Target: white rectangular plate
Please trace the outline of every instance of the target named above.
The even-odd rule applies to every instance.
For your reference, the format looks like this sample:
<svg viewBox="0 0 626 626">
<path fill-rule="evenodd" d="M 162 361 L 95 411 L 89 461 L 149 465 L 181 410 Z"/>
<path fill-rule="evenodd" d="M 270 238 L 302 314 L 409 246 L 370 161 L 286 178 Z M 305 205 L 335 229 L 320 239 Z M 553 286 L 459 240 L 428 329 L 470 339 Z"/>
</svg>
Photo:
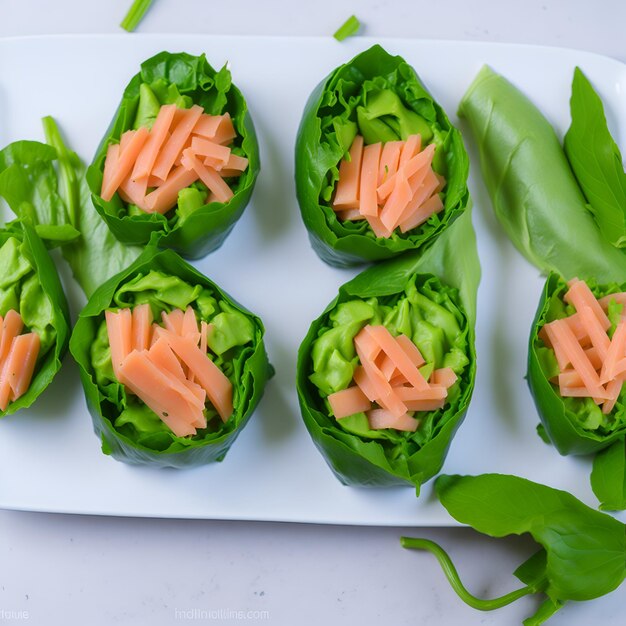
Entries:
<svg viewBox="0 0 626 626">
<path fill-rule="evenodd" d="M 0 504 L 1 508 L 91 514 L 381 525 L 455 525 L 437 501 L 430 481 L 418 500 L 411 488 L 375 489 L 346 488 L 337 481 L 314 446 L 300 418 L 294 384 L 297 349 L 311 322 L 357 270 L 337 270 L 324 265 L 311 250 L 296 202 L 293 175 L 294 142 L 302 110 L 311 90 L 335 67 L 376 42 L 359 37 L 340 44 L 332 39 L 122 35 L 8 39 L 0 41 L 0 146 L 19 139 L 43 140 L 40 117 L 55 116 L 72 146 L 88 162 L 107 127 L 127 82 L 137 71 L 141 61 L 162 50 L 204 53 L 216 68 L 229 61 L 235 82 L 247 99 L 259 137 L 263 168 L 250 205 L 223 247 L 195 265 L 266 322 L 268 354 L 277 370 L 256 413 L 222 463 L 189 470 L 166 470 L 124 465 L 102 454 L 86 408 L 76 368 L 69 356 L 57 378 L 31 410 L 24 410 L 0 422 Z M 589 487 L 590 459 L 563 458 L 536 436 L 537 415 L 524 380 L 527 337 L 543 281 L 510 244 L 494 218 L 482 182 L 471 135 L 464 132 L 472 163 L 470 181 L 483 275 L 479 296 L 477 385 L 469 413 L 454 440 L 443 470 L 448 473 L 509 472 L 568 490 L 590 504 L 596 504 Z M 561 134 L 569 123 L 568 105 L 573 68 L 579 64 L 597 87 L 605 103 L 610 124 L 619 145 L 626 146 L 626 67 L 614 60 L 578 51 L 497 44 L 400 40 L 379 41 L 388 51 L 405 57 L 457 125 L 456 110 L 462 94 L 485 62 L 517 84 L 540 108 Z M 75 313 L 83 300 L 65 269 L 64 275 Z"/>
</svg>

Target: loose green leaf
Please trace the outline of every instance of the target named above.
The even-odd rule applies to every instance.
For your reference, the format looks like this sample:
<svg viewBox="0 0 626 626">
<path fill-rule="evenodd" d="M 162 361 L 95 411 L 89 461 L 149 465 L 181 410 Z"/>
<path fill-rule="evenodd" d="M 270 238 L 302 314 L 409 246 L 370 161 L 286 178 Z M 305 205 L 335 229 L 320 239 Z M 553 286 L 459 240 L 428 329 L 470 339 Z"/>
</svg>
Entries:
<svg viewBox="0 0 626 626">
<path fill-rule="evenodd" d="M 469 164 L 460 133 L 450 122 L 445 113 L 422 84 L 414 69 L 398 56 L 390 56 L 381 46 L 375 45 L 332 72 L 312 93 L 306 105 L 297 135 L 295 156 L 296 190 L 301 213 L 313 247 L 320 257 L 330 265 L 345 266 L 390 258 L 407 251 L 421 249 L 432 242 L 464 211 L 469 199 L 467 184 Z M 420 226 L 404 234 L 395 231 L 389 239 L 377 238 L 366 221 L 339 221 L 331 206 L 332 195 L 338 178 L 339 164 L 348 151 L 357 131 L 364 135 L 366 142 L 406 139 L 408 134 L 420 133 L 425 141 L 437 145 L 433 168 L 447 179 L 442 194 L 445 209 Z"/>
<path fill-rule="evenodd" d="M 594 459 L 591 483 L 594 493 L 600 502 L 600 510 L 626 510 L 626 447 L 623 437 L 605 449 L 597 454 Z"/>
<path fill-rule="evenodd" d="M 476 317 L 476 295 L 480 274 L 475 238 L 469 209 L 424 254 L 410 253 L 368 269 L 341 287 L 338 295 L 311 326 L 299 349 L 297 371 L 297 389 L 303 420 L 313 440 L 335 474 L 345 484 L 369 486 L 411 484 L 417 488 L 440 470 L 453 436 L 467 411 L 475 379 L 474 329 Z M 439 327 L 431 326 L 438 336 L 434 344 L 449 345 L 444 335 L 457 338 L 457 350 L 465 360 L 459 367 L 460 382 L 449 405 L 442 410 L 424 414 L 422 424 L 416 433 L 401 433 L 391 430 L 371 431 L 364 414 L 352 416 L 346 424 L 337 424 L 322 396 L 350 382 L 353 373 L 352 338 L 368 320 L 384 324 L 394 332 L 409 332 L 417 343 L 425 341 L 425 320 L 417 321 L 417 311 L 421 317 L 436 315 Z M 407 302 L 396 308 L 395 302 Z"/>
<path fill-rule="evenodd" d="M 134 0 L 134 1 L 121 23 L 120 26 L 129 32 L 134 31 L 153 2 L 153 0 Z"/>
<path fill-rule="evenodd" d="M 483 177 L 497 217 L 510 239 L 528 260 L 544 272 L 556 271 L 567 279 L 575 277 L 596 280 L 601 283 L 626 281 L 626 255 L 606 242 L 588 209 L 584 198 L 553 128 L 533 104 L 517 89 L 503 77 L 484 66 L 464 96 L 459 107 L 459 116 L 466 118 L 479 149 Z"/>
<path fill-rule="evenodd" d="M 533 616 L 523 622 L 527 626 L 542 624 L 569 600 L 584 601 L 605 595 L 619 586 L 626 575 L 626 545 L 625 526 L 610 516 L 589 508 L 570 494 L 519 477 L 496 474 L 487 474 L 478 476 L 440 476 L 435 484 L 438 497 L 452 517 L 482 533 L 494 537 L 529 533 L 542 548 L 519 567 L 514 574 L 527 586 L 500 598 L 492 600 L 482 600 L 471 595 L 466 591 L 448 557 L 438 545 L 418 539 L 402 538 L 403 546 L 430 550 L 440 559 L 449 578 L 460 597 L 473 607 L 483 610 L 497 608 L 529 593 L 544 593 L 548 597 Z"/>
<path fill-rule="evenodd" d="M 336 31 L 333 36 L 336 40 L 340 42 L 351 36 L 357 35 L 361 25 L 359 21 L 355 15 L 351 15 Z"/>
<path fill-rule="evenodd" d="M 126 244 L 146 245 L 154 235 L 159 246 L 175 249 L 187 258 L 199 258 L 218 248 L 229 234 L 249 202 L 260 167 L 258 143 L 246 101 L 240 91 L 232 82 L 230 72 L 226 66 L 217 71 L 207 62 L 205 55 L 195 56 L 184 53 L 161 52 L 142 63 L 140 72 L 132 78 L 122 95 L 121 102 L 89 168 L 86 177 L 96 209 L 117 239 Z M 100 196 L 106 152 L 110 143 L 118 143 L 123 132 L 141 125 L 150 126 L 160 106 L 169 102 L 186 109 L 193 104 L 201 105 L 207 113 L 214 115 L 230 112 L 237 135 L 233 143 L 233 151 L 248 159 L 248 166 L 243 175 L 229 182 L 234 195 L 227 203 L 207 202 L 208 194 L 205 186 L 200 205 L 197 196 L 191 200 L 187 194 L 181 204 L 164 215 L 135 210 L 116 194 L 111 201 L 104 201 Z"/>
<path fill-rule="evenodd" d="M 42 120 L 47 143 L 56 151 L 58 163 L 59 187 L 56 195 L 66 208 L 61 214 L 70 222 L 64 226 L 80 234 L 78 238 L 68 239 L 62 250 L 63 256 L 71 267 L 74 277 L 88 297 L 106 280 L 126 267 L 136 259 L 140 252 L 138 247 L 124 245 L 115 238 L 95 209 L 91 201 L 91 195 L 85 179 L 85 166 L 77 155 L 67 147 L 53 118 L 47 116 Z M 34 153 L 30 161 L 23 164 L 25 168 L 42 157 L 37 154 L 43 150 L 39 147 Z M 47 167 L 52 168 L 52 161 Z"/>
<path fill-rule="evenodd" d="M 589 81 L 579 68 L 575 68 L 570 104 L 571 110 L 571 125 L 564 138 L 564 147 L 567 158 L 589 204 L 589 208 L 604 238 L 614 246 L 620 248 L 626 247 L 626 176 L 620 151 L 609 131 L 602 102 Z"/>
<path fill-rule="evenodd" d="M 189 467 L 222 460 L 240 432 L 249 420 L 262 395 L 266 382 L 273 374 L 263 343 L 264 329 L 261 320 L 238 304 L 216 285 L 170 250 L 158 251 L 150 245 L 132 265 L 106 282 L 96 290 L 81 313 L 73 331 L 69 347 L 77 363 L 96 433 L 101 440 L 104 453 L 124 462 L 169 467 Z M 224 424 L 213 410 L 207 410 L 207 427 L 192 437 L 176 437 L 151 410 L 128 395 L 113 374 L 104 314 L 108 308 L 131 307 L 145 302 L 149 303 L 156 318 L 164 311 L 191 306 L 200 319 L 218 323 L 221 353 L 215 356 L 215 362 L 233 383 L 234 414 Z"/>
</svg>

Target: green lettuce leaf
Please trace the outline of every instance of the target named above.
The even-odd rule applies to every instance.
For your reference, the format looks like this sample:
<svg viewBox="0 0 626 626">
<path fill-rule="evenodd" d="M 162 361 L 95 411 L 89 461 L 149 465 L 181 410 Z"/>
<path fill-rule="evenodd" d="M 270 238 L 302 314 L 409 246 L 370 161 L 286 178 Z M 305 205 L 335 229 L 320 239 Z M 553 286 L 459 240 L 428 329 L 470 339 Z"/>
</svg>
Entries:
<svg viewBox="0 0 626 626">
<path fill-rule="evenodd" d="M 32 405 L 32 404 L 52 381 L 59 369 L 69 343 L 70 325 L 68 305 L 54 264 L 32 224 L 26 220 L 12 222 L 0 231 L 0 315 L 4 316 L 9 309 L 18 310 L 24 322 L 24 332 L 35 332 L 40 338 L 40 348 L 31 383 L 25 394 L 9 404 L 5 411 L 0 411 L 0 418 Z"/>
<path fill-rule="evenodd" d="M 296 139 L 295 165 L 296 190 L 302 216 L 314 249 L 323 260 L 332 265 L 343 266 L 390 258 L 406 251 L 419 249 L 431 242 L 465 210 L 469 197 L 467 186 L 469 163 L 459 131 L 452 126 L 445 113 L 424 87 L 414 70 L 400 56 L 390 56 L 381 46 L 375 45 L 332 72 L 312 93 L 306 105 Z M 435 143 L 437 148 L 433 168 L 447 179 L 442 194 L 444 210 L 419 227 L 404 234 L 395 231 L 389 239 L 376 237 L 367 222 L 339 222 L 330 204 L 338 176 L 339 163 L 347 153 L 357 132 L 364 134 L 366 143 L 404 139 L 410 134 L 421 133 L 426 141 Z"/>
<path fill-rule="evenodd" d="M 216 285 L 170 250 L 159 251 L 149 246 L 133 264 L 97 289 L 79 316 L 70 343 L 71 352 L 77 362 L 87 401 L 96 433 L 101 439 L 103 452 L 125 462 L 170 467 L 189 467 L 222 460 L 260 401 L 266 383 L 273 373 L 263 342 L 264 329 L 261 320 L 238 304 Z M 191 306 L 199 318 L 217 325 L 218 337 L 212 339 L 220 350 L 213 359 L 233 385 L 234 414 L 224 424 L 212 408 L 207 410 L 207 427 L 191 437 L 176 437 L 154 413 L 133 397 L 128 396 L 113 374 L 104 313 L 109 308 L 130 307 L 149 302 L 155 319 L 160 319 L 161 312 Z"/>
<path fill-rule="evenodd" d="M 199 258 L 218 248 L 230 232 L 250 199 L 260 166 L 258 143 L 246 102 L 241 93 L 232 82 L 230 73 L 226 66 L 217 71 L 210 66 L 204 55 L 194 56 L 184 53 L 162 52 L 142 63 L 140 72 L 133 77 L 123 93 L 121 102 L 87 172 L 87 179 L 95 207 L 115 236 L 123 243 L 134 245 L 146 245 L 154 235 L 159 246 L 175 249 L 188 258 Z M 202 106 L 207 113 L 214 115 L 230 112 L 237 135 L 233 145 L 233 150 L 249 159 L 249 164 L 242 176 L 229 181 L 235 196 L 226 203 L 206 203 L 207 195 L 203 195 L 200 205 L 198 193 L 191 202 L 187 193 L 181 201 L 184 207 L 176 207 L 165 215 L 135 211 L 116 194 L 110 202 L 104 201 L 100 196 L 106 150 L 111 143 L 118 143 L 123 132 L 140 124 L 151 125 L 156 115 L 158 105 L 173 103 L 180 107 L 188 107 L 194 104 Z"/>
<path fill-rule="evenodd" d="M 566 278 L 594 279 L 601 283 L 622 282 L 626 279 L 626 254 L 607 243 L 592 216 L 553 128 L 535 106 L 516 88 L 504 78 L 485 66 L 477 76 L 460 103 L 459 115 L 467 120 L 479 150 L 483 179 L 489 193 L 496 216 L 511 240 L 525 257 L 543 272 L 556 271 Z"/>
<path fill-rule="evenodd" d="M 571 125 L 564 138 L 564 149 L 573 171 L 589 204 L 589 208 L 603 237 L 614 246 L 620 248 L 626 247 L 626 175 L 620 151 L 609 131 L 602 102 L 590 83 L 580 69 L 576 68 L 574 74 L 570 104 L 571 112 Z"/>
<path fill-rule="evenodd" d="M 37 234 L 46 241 L 48 247 L 62 244 L 62 253 L 72 270 L 74 276 L 88 297 L 104 281 L 130 264 L 139 254 L 139 248 L 121 245 L 109 230 L 92 205 L 90 192 L 85 181 L 85 167 L 76 154 L 67 148 L 53 119 L 48 117 L 42 121 L 48 144 L 31 141 L 20 141 L 10 144 L 0 152 L 0 194 L 18 217 L 34 224 Z"/>
<path fill-rule="evenodd" d="M 341 287 L 338 295 L 312 324 L 299 349 L 297 371 L 297 389 L 303 420 L 314 442 L 339 480 L 345 484 L 371 486 L 406 484 L 414 485 L 416 489 L 440 470 L 452 438 L 467 411 L 474 384 L 476 362 L 474 344 L 474 329 L 476 317 L 476 295 L 480 274 L 474 231 L 471 222 L 471 213 L 468 209 L 424 254 L 410 253 L 368 269 Z M 393 334 L 405 333 L 414 340 L 437 367 L 445 363 L 446 353 L 456 349 L 455 363 L 460 380 L 445 409 L 422 414 L 422 423 L 415 433 L 401 433 L 390 429 L 371 431 L 364 413 L 337 421 L 332 415 L 324 396 L 349 385 L 357 358 L 352 344 L 355 334 L 367 323 L 384 323 Z M 433 332 L 437 335 L 430 348 L 432 357 L 427 355 Z"/>
<path fill-rule="evenodd" d="M 625 525 L 610 516 L 592 509 L 568 493 L 514 476 L 495 474 L 486 474 L 477 476 L 440 476 L 436 482 L 436 490 L 440 501 L 454 519 L 492 537 L 528 534 L 542 547 L 515 571 L 515 575 L 527 585 L 500 598 L 484 600 L 472 596 L 463 586 L 453 565 L 446 553 L 436 544 L 427 540 L 402 537 L 403 547 L 429 550 L 439 559 L 449 580 L 461 598 L 475 608 L 482 610 L 494 610 L 529 594 L 545 594 L 547 599 L 533 616 L 524 621 L 525 626 L 542 624 L 568 601 L 585 601 L 599 597 L 612 591 L 622 583 L 626 575 L 625 561 L 626 551 Z"/>
</svg>

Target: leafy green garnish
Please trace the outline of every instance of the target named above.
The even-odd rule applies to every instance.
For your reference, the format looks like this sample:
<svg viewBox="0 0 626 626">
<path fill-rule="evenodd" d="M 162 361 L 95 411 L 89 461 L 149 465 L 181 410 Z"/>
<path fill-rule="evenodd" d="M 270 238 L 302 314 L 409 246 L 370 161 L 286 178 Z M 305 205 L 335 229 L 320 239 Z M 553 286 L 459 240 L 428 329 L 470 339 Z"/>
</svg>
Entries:
<svg viewBox="0 0 626 626">
<path fill-rule="evenodd" d="M 355 15 L 351 15 L 336 31 L 333 36 L 336 40 L 340 42 L 351 36 L 353 36 L 357 34 L 361 25 L 359 21 Z"/>
<path fill-rule="evenodd" d="M 620 248 L 626 247 L 626 175 L 620 151 L 609 131 L 602 102 L 589 81 L 580 69 L 576 68 L 574 72 L 570 104 L 571 112 L 571 125 L 564 138 L 564 147 L 567 158 L 589 204 L 589 208 L 604 238 L 614 246 Z"/>
<path fill-rule="evenodd" d="M 452 517 L 482 533 L 494 537 L 529 533 L 540 546 L 540 550 L 523 563 L 514 573 L 526 586 L 500 598 L 484 600 L 472 596 L 463 586 L 447 554 L 436 544 L 426 540 L 403 537 L 401 541 L 404 547 L 432 551 L 441 562 L 446 575 L 461 598 L 475 608 L 482 610 L 496 609 L 529 594 L 544 594 L 548 597 L 535 614 L 523 622 L 527 626 L 538 626 L 543 623 L 568 601 L 585 601 L 605 595 L 619 586 L 626 576 L 626 549 L 625 526 L 610 516 L 589 508 L 569 493 L 555 489 L 514 476 L 494 474 L 476 476 L 440 476 L 435 484 L 438 497 Z"/>
<path fill-rule="evenodd" d="M 120 26 L 129 32 L 134 31 L 153 2 L 153 0 L 134 0 L 134 1 L 121 23 Z"/>
</svg>

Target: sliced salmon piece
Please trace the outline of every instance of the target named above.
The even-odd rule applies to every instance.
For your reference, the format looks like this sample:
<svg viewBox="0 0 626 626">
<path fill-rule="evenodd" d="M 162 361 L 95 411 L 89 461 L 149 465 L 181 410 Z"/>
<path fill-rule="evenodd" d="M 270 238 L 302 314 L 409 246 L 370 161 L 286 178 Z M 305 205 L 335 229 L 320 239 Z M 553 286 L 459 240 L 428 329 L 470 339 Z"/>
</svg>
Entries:
<svg viewBox="0 0 626 626">
<path fill-rule="evenodd" d="M 415 432 L 419 424 L 418 421 L 407 413 L 397 416 L 383 409 L 374 409 L 366 413 L 371 429 L 381 429 L 392 428 L 396 430 L 411 432 Z"/>
<path fill-rule="evenodd" d="M 159 336 L 148 351 L 148 356 L 152 363 L 162 371 L 169 373 L 181 381 L 187 380 L 185 374 L 178 358 L 171 349 L 165 337 Z"/>
<path fill-rule="evenodd" d="M 132 347 L 137 350 L 146 350 L 150 347 L 151 333 L 153 318 L 151 307 L 148 303 L 135 306 L 132 312 L 132 330 L 133 338 Z"/>
<path fill-rule="evenodd" d="M 209 157 L 220 163 L 219 169 L 227 165 L 231 154 L 231 149 L 204 138 L 198 137 L 192 137 L 190 147 L 192 151 L 196 156 Z"/>
<path fill-rule="evenodd" d="M 127 133 L 133 133 L 127 141 L 120 145 L 119 154 L 115 167 L 107 181 L 107 186 L 104 185 L 104 179 L 101 193 L 101 197 L 106 201 L 110 201 L 121 184 L 129 175 L 140 152 L 148 137 L 149 133 L 148 128 L 142 127 L 135 131 L 127 131 Z M 125 133 L 122 138 L 129 136 Z"/>
<path fill-rule="evenodd" d="M 182 326 L 182 335 L 189 338 L 196 346 L 199 342 L 201 336 L 194 310 L 191 306 L 188 306 L 184 314 Z"/>
<path fill-rule="evenodd" d="M 177 158 L 184 148 L 195 126 L 203 112 L 203 108 L 198 105 L 193 105 L 192 107 L 181 112 L 181 118 L 173 131 L 171 136 L 163 146 L 152 169 L 151 174 L 160 178 L 166 180 Z"/>
<path fill-rule="evenodd" d="M 363 151 L 359 187 L 359 210 L 362 215 L 367 216 L 378 216 L 377 188 L 379 164 L 382 150 L 382 143 L 378 142 L 364 147 Z"/>
<path fill-rule="evenodd" d="M 605 356 L 600 375 L 600 383 L 605 384 L 615 377 L 617 368 L 618 361 L 624 357 L 626 350 L 626 321 L 622 319 L 617 326 Z M 598 369 L 596 366 L 594 369 Z"/>
<path fill-rule="evenodd" d="M 409 180 L 418 172 L 424 168 L 430 169 L 435 149 L 434 144 L 430 144 L 421 152 L 411 159 L 401 167 L 399 166 L 397 172 L 387 178 L 377 189 L 378 201 L 382 205 L 392 192 L 397 182 L 398 175 L 401 171 L 404 177 Z"/>
<path fill-rule="evenodd" d="M 374 326 L 368 325 L 363 329 L 393 361 L 397 369 L 404 375 L 408 382 L 417 389 L 428 389 L 428 383 L 410 358 L 385 326 L 379 325 Z"/>
<path fill-rule="evenodd" d="M 414 157 L 421 151 L 421 134 L 409 135 L 403 145 L 399 163 L 399 168 L 403 167 Z"/>
<path fill-rule="evenodd" d="M 109 310 L 105 311 L 105 318 L 111 353 L 112 366 L 115 375 L 119 382 L 125 383 L 120 369 L 123 363 L 132 350 L 133 343 L 132 330 L 132 311 L 128 308 L 122 308 L 117 311 L 113 311 Z"/>
<path fill-rule="evenodd" d="M 26 393 L 30 385 L 35 367 L 40 348 L 40 337 L 35 333 L 31 332 L 15 337 L 5 363 L 4 368 L 6 376 L 12 391 L 12 399 L 16 400 Z"/>
<path fill-rule="evenodd" d="M 110 188 L 113 175 L 118 167 L 120 148 L 120 144 L 109 144 L 106 155 L 104 165 L 102 185 L 102 188 Z"/>
<path fill-rule="evenodd" d="M 195 396 L 181 383 L 175 378 L 164 373 L 149 360 L 147 352 L 132 351 L 126 358 L 120 369 L 125 380 L 125 384 L 173 431 L 176 436 L 183 437 L 196 434 L 196 429 L 191 423 L 198 420 L 198 410 L 193 408 L 189 400 L 195 401 Z"/>
<path fill-rule="evenodd" d="M 444 397 L 440 399 L 420 399 L 408 400 L 404 401 L 409 411 L 433 411 L 441 409 L 445 406 L 446 399 Z"/>
<path fill-rule="evenodd" d="M 434 195 L 426 201 L 417 209 L 400 222 L 400 229 L 402 233 L 407 232 L 416 228 L 428 220 L 433 215 L 440 212 L 444 207 L 443 203 L 438 195 Z"/>
<path fill-rule="evenodd" d="M 338 419 L 344 418 L 353 414 L 371 410 L 371 402 L 358 386 L 353 386 L 329 395 L 328 400 L 331 406 L 334 416 Z"/>
<path fill-rule="evenodd" d="M 424 365 L 425 361 L 418 348 L 411 340 L 410 338 L 403 334 L 402 334 L 394 338 L 398 344 L 404 351 L 413 364 L 418 368 Z"/>
<path fill-rule="evenodd" d="M 136 161 L 130 177 L 133 180 L 143 179 L 148 177 L 151 173 L 163 144 L 167 141 L 170 129 L 172 126 L 176 109 L 175 105 L 171 104 L 161 106 L 146 142 Z"/>
<path fill-rule="evenodd" d="M 147 212 L 157 212 L 161 214 L 165 214 L 176 205 L 179 191 L 189 186 L 198 179 L 198 175 L 181 165 L 172 171 L 167 179 L 163 182 L 161 186 L 146 195 L 145 200 L 145 204 Z"/>
<path fill-rule="evenodd" d="M 175 334 L 181 336 L 184 334 L 184 317 L 185 315 L 183 311 L 179 309 L 174 309 L 169 313 L 162 311 L 161 315 L 163 323 L 166 329 Z"/>
<path fill-rule="evenodd" d="M 367 219 L 361 213 L 359 209 L 346 209 L 348 210 L 336 211 L 337 218 L 344 221 L 357 221 Z"/>
<path fill-rule="evenodd" d="M 219 127 L 222 122 L 223 116 L 214 116 L 204 113 L 199 119 L 193 129 L 193 134 L 205 138 L 212 140 L 215 136 Z"/>
<path fill-rule="evenodd" d="M 596 349 L 601 359 L 605 359 L 610 345 L 610 340 L 597 317 L 594 313 L 590 306 L 586 304 L 582 304 L 578 312 L 581 321 L 585 328 L 586 332 L 590 339 L 592 344 Z"/>
<path fill-rule="evenodd" d="M 335 195 L 332 205 L 334 210 L 354 209 L 359 208 L 359 197 L 360 177 L 363 153 L 364 141 L 362 136 L 358 135 L 355 138 L 349 151 L 349 155 L 350 159 L 342 159 L 339 166 L 339 178 L 336 187 Z"/>
<path fill-rule="evenodd" d="M 578 279 L 574 279 L 568 282 L 569 288 L 564 297 L 564 300 L 573 306 L 578 312 L 581 306 L 585 304 L 589 306 L 605 331 L 610 328 L 611 324 L 602 307 L 591 291 L 586 282 Z"/>
<path fill-rule="evenodd" d="M 396 182 L 393 190 L 386 201 L 383 208 L 380 213 L 380 219 L 382 223 L 388 230 L 393 231 L 397 225 L 406 208 L 412 200 L 413 194 L 408 180 L 404 173 L 404 169 L 400 169 L 395 176 Z"/>
<path fill-rule="evenodd" d="M 225 423 L 233 413 L 232 397 L 233 393 L 232 385 L 227 377 L 223 373 L 199 348 L 183 338 L 168 332 L 166 336 L 170 346 L 180 359 L 189 369 L 193 374 L 198 383 L 204 388 L 211 402 Z"/>
<path fill-rule="evenodd" d="M 226 203 L 233 197 L 233 193 L 229 186 L 215 170 L 204 165 L 193 153 L 190 148 L 184 151 L 182 161 L 181 159 L 182 166 L 192 171 L 196 174 L 215 196 L 218 202 Z"/>
<path fill-rule="evenodd" d="M 378 180 L 377 187 L 381 186 L 386 180 L 394 175 L 397 170 L 404 141 L 389 141 L 384 144 L 382 150 L 379 166 Z"/>
<path fill-rule="evenodd" d="M 433 371 L 432 380 L 434 385 L 441 385 L 448 389 L 456 382 L 458 378 L 454 371 L 451 368 L 447 367 L 445 368 L 436 369 Z"/>
<path fill-rule="evenodd" d="M 13 340 L 22 332 L 24 324 L 20 314 L 16 311 L 10 308 L 7 312 L 2 321 L 2 334 L 0 340 L 0 366 L 4 363 L 10 351 Z"/>
</svg>

